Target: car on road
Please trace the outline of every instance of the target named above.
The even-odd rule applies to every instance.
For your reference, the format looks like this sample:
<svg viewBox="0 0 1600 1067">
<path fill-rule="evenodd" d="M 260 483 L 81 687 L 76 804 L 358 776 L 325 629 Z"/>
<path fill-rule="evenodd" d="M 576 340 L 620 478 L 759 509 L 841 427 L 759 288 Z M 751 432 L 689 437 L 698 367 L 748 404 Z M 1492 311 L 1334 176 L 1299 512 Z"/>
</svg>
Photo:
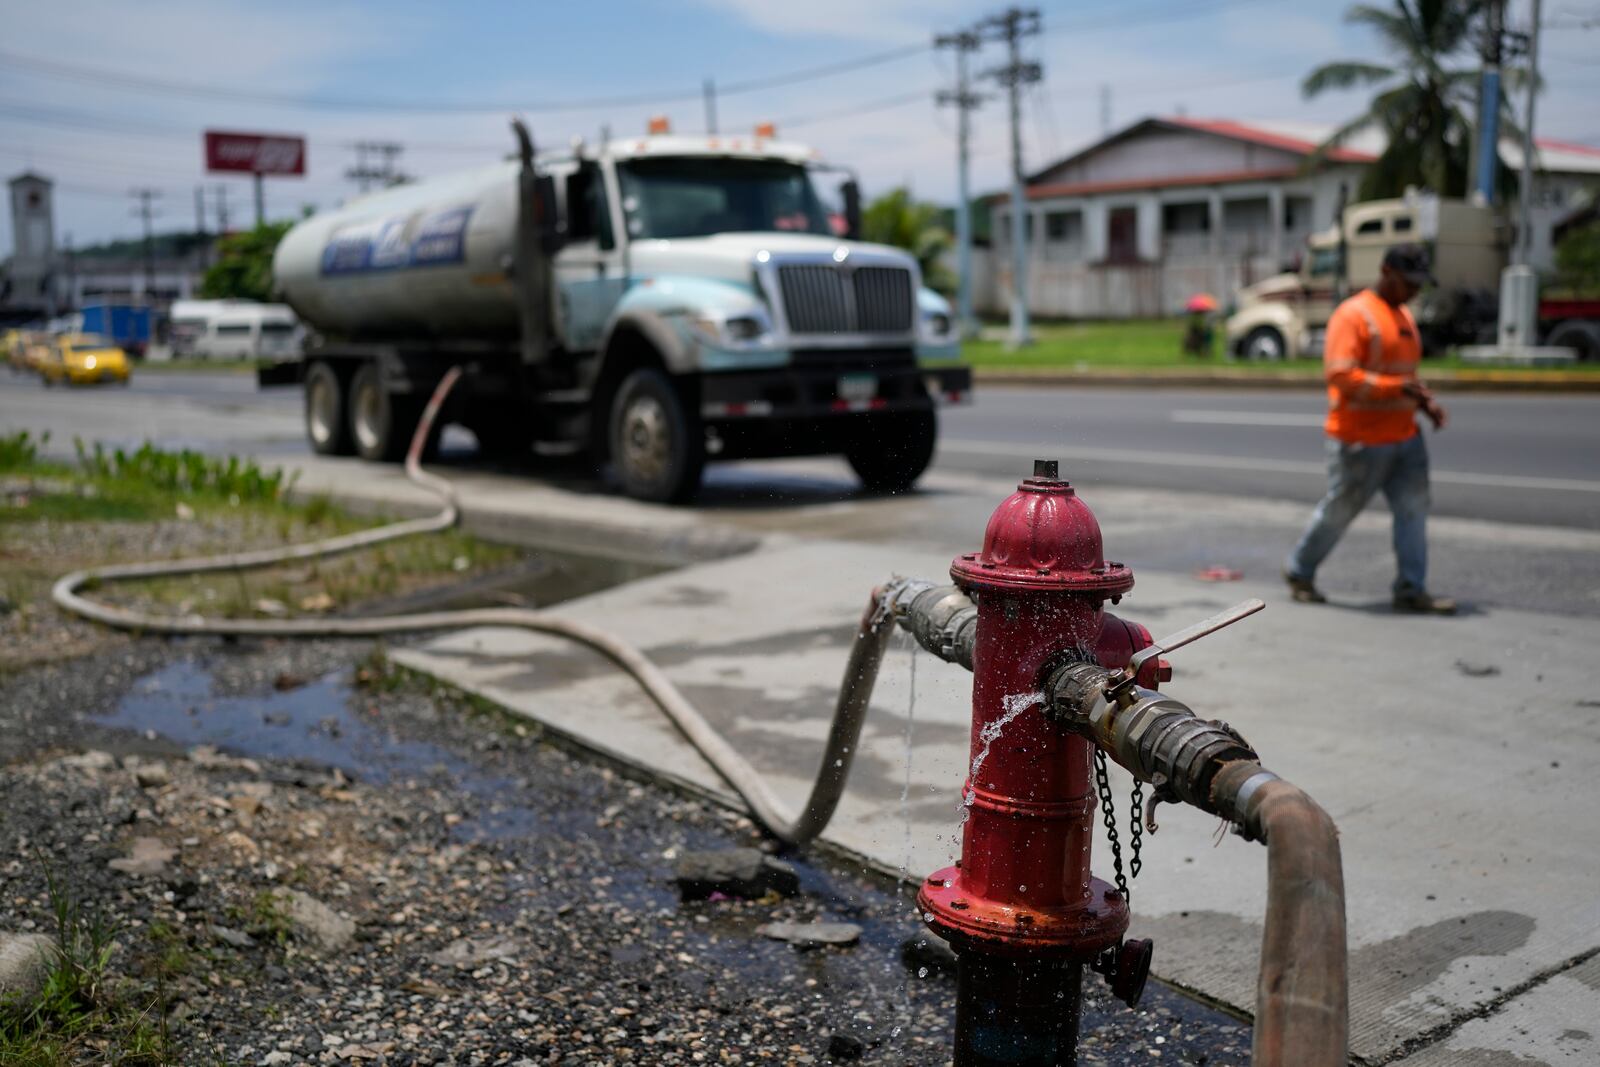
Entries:
<svg viewBox="0 0 1600 1067">
<path fill-rule="evenodd" d="M 47 336 L 34 331 L 22 329 L 9 329 L 0 334 L 0 356 L 10 368 L 14 372 L 34 369 L 33 359 L 35 350 L 39 345 L 48 341 Z"/>
<path fill-rule="evenodd" d="M 47 348 L 37 368 L 47 386 L 60 383 L 87 384 L 111 380 L 127 385 L 130 375 L 127 353 L 108 338 L 93 334 L 68 334 L 56 338 Z"/>
</svg>

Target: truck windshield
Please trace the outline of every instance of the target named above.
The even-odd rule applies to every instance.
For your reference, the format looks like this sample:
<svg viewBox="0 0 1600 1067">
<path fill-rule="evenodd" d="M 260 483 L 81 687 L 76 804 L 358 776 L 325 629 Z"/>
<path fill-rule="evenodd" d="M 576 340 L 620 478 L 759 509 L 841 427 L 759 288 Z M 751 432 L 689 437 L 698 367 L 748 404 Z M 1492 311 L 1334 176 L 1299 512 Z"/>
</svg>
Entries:
<svg viewBox="0 0 1600 1067">
<path fill-rule="evenodd" d="M 725 232 L 778 231 L 830 235 L 829 221 L 803 166 L 777 161 L 682 157 L 633 160 L 619 167 L 623 205 L 629 236 L 638 239 L 704 236 Z"/>
</svg>

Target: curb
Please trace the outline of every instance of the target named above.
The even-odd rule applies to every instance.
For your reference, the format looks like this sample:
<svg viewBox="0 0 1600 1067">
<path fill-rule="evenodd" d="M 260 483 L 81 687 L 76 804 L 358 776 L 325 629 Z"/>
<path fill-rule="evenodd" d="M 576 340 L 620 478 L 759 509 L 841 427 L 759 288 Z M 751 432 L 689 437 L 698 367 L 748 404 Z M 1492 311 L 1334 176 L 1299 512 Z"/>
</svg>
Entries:
<svg viewBox="0 0 1600 1067">
<path fill-rule="evenodd" d="M 1064 388 L 1077 387 L 1126 388 L 1130 387 L 1216 389 L 1244 389 L 1319 392 L 1325 388 L 1322 378 L 1314 373 L 1275 372 L 1107 371 L 1032 370 L 974 369 L 975 385 Z M 1563 394 L 1600 392 L 1600 374 L 1579 374 L 1557 371 L 1539 374 L 1487 370 L 1479 372 L 1443 372 L 1426 376 L 1428 384 L 1438 392 L 1509 392 Z"/>
</svg>

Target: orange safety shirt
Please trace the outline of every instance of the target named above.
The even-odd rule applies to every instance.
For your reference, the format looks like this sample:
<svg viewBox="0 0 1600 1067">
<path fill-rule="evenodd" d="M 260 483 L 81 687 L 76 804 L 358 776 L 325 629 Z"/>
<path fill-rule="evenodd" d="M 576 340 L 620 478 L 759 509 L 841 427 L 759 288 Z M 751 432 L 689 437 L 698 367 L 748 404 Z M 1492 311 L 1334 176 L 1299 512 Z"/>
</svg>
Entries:
<svg viewBox="0 0 1600 1067">
<path fill-rule="evenodd" d="M 1324 348 L 1324 367 L 1329 397 L 1329 412 L 1325 422 L 1325 433 L 1345 443 L 1376 445 L 1403 442 L 1418 432 L 1415 416 L 1417 402 L 1403 393 L 1404 384 L 1415 381 L 1422 350 L 1417 325 L 1408 308 L 1392 306 L 1368 288 L 1341 302 L 1328 322 Z"/>
</svg>

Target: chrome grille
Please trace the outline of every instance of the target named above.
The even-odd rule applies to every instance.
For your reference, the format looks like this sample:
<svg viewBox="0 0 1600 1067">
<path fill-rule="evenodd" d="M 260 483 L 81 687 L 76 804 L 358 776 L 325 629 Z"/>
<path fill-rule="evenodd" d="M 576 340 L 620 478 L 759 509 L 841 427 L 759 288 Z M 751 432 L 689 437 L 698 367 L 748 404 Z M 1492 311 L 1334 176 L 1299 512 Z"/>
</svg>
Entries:
<svg viewBox="0 0 1600 1067">
<path fill-rule="evenodd" d="M 797 334 L 850 333 L 904 333 L 912 330 L 913 308 L 910 271 L 895 267 L 864 267 L 853 270 L 818 264 L 781 265 L 778 272 L 784 308 L 790 331 Z"/>
</svg>

